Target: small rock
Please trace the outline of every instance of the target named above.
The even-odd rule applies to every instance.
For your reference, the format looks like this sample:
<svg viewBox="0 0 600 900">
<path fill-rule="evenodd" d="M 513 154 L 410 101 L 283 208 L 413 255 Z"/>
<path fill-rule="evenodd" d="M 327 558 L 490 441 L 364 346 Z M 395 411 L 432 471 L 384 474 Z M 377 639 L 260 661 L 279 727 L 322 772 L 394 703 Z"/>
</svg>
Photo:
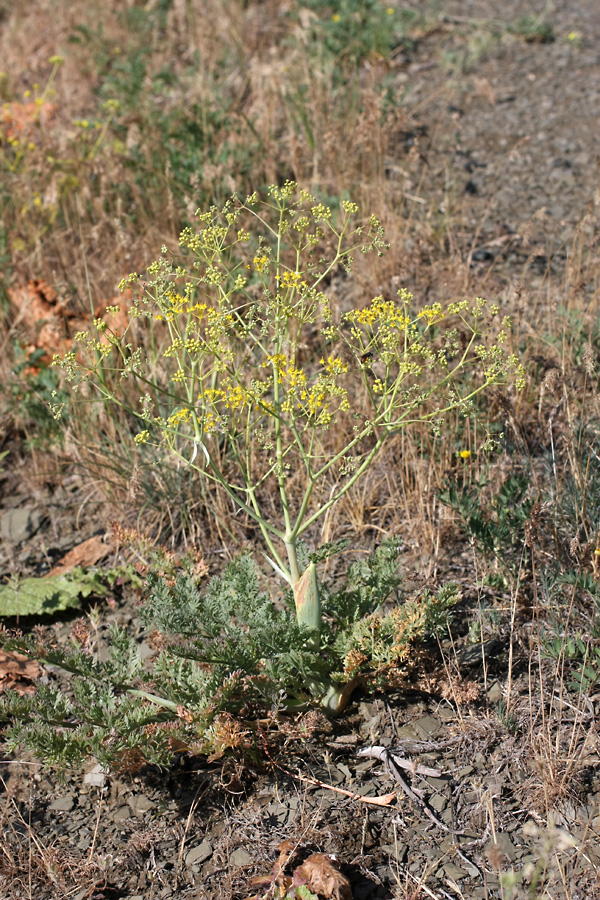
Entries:
<svg viewBox="0 0 600 900">
<path fill-rule="evenodd" d="M 190 849 L 186 855 L 185 860 L 187 866 L 191 866 L 195 864 L 199 864 L 207 860 L 213 854 L 213 848 L 208 840 L 204 840 L 202 843 L 195 847 Z"/>
<path fill-rule="evenodd" d="M 415 728 L 423 739 L 427 739 L 441 730 L 441 722 L 436 718 L 432 716 L 424 716 L 412 723 Z"/>
<path fill-rule="evenodd" d="M 489 689 L 487 693 L 487 697 L 490 703 L 499 703 L 503 698 L 503 691 L 501 686 L 498 682 L 494 682 L 494 683 Z"/>
<path fill-rule="evenodd" d="M 452 863 L 449 863 L 444 866 L 444 871 L 445 875 L 455 881 L 465 878 L 469 874 L 465 870 L 459 867 Z"/>
<path fill-rule="evenodd" d="M 104 787 L 107 779 L 107 770 L 102 765 L 98 764 L 87 773 L 86 773 L 83 780 L 84 784 L 99 787 Z"/>
<path fill-rule="evenodd" d="M 48 807 L 49 810 L 58 811 L 63 811 L 68 812 L 72 810 L 75 802 L 73 794 L 67 794 L 62 797 L 55 799 Z"/>
<path fill-rule="evenodd" d="M 241 848 L 237 848 L 230 856 L 230 861 L 233 865 L 238 866 L 244 866 L 252 864 L 253 860 L 249 853 L 245 849 Z"/>
<path fill-rule="evenodd" d="M 429 804 L 433 810 L 439 813 L 446 807 L 447 803 L 447 799 L 443 795 L 438 793 L 433 795 L 429 800 Z"/>
<path fill-rule="evenodd" d="M 125 805 L 118 808 L 112 815 L 113 821 L 117 822 L 125 820 L 130 818 L 130 810 L 128 805 Z"/>
<path fill-rule="evenodd" d="M 132 816 L 139 816 L 151 809 L 155 807 L 155 803 L 143 794 L 136 794 L 129 798 L 128 803 Z"/>
<path fill-rule="evenodd" d="M 38 510 L 32 507 L 22 507 L 9 510 L 2 515 L 0 519 L 0 534 L 6 540 L 18 544 L 31 537 L 38 529 L 41 523 L 42 516 Z"/>
</svg>

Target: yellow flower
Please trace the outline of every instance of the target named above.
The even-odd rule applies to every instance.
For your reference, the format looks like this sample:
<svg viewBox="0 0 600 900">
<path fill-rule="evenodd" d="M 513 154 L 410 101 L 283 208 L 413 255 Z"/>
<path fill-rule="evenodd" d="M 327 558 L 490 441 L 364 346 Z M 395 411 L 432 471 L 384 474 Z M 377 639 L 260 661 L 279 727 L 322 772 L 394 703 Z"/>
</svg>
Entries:
<svg viewBox="0 0 600 900">
<path fill-rule="evenodd" d="M 459 452 L 459 456 L 463 459 L 469 459 L 471 455 L 471 451 L 469 450 L 464 449 Z"/>
<path fill-rule="evenodd" d="M 332 21 L 336 23 L 340 22 L 341 21 L 341 17 L 340 14 L 336 14 L 338 13 L 332 15 Z"/>
<path fill-rule="evenodd" d="M 425 318 L 429 324 L 430 324 L 439 319 L 444 318 L 444 314 L 440 303 L 436 303 L 431 306 L 423 308 L 418 314 L 417 318 Z"/>
<path fill-rule="evenodd" d="M 281 279 L 281 283 L 284 288 L 292 288 L 296 287 L 299 283 L 301 279 L 300 273 L 296 272 L 286 271 Z"/>
<path fill-rule="evenodd" d="M 284 368 L 287 364 L 287 357 L 283 354 L 276 354 L 272 356 L 268 356 L 267 360 L 262 363 L 263 368 L 267 367 L 270 362 L 276 370 L 280 370 Z"/>
<path fill-rule="evenodd" d="M 328 374 L 333 375 L 341 374 L 347 372 L 348 367 L 340 358 L 329 355 L 326 363 L 323 357 L 319 362 L 325 367 Z"/>
</svg>

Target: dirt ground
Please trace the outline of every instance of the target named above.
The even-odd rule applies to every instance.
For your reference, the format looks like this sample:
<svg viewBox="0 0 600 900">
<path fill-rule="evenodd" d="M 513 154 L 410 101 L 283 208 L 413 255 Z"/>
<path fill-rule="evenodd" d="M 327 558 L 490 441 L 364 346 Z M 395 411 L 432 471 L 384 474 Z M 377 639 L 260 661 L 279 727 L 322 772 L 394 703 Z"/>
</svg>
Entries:
<svg viewBox="0 0 600 900">
<path fill-rule="evenodd" d="M 600 775 L 596 726 L 600 697 L 591 698 L 585 720 L 572 721 L 566 697 L 553 710 L 573 735 L 583 726 L 588 742 L 571 770 L 557 745 L 530 746 L 532 708 L 526 630 L 511 635 L 504 621 L 486 646 L 466 644 L 466 614 L 457 613 L 451 638 L 424 650 L 428 661 L 416 666 L 406 683 L 387 693 L 356 693 L 345 715 L 332 723 L 316 712 L 285 721 L 260 764 L 181 759 L 171 771 L 112 777 L 93 770 L 58 781 L 34 761 L 10 759 L 0 763 L 4 789 L 1 820 L 13 858 L 5 857 L 0 875 L 0 897 L 125 900 L 245 898 L 254 894 L 249 878 L 270 873 L 281 840 L 295 841 L 301 859 L 312 852 L 335 853 L 357 899 L 402 897 L 475 898 L 526 896 L 525 887 L 501 885 L 502 872 L 555 868 L 551 897 L 600 898 Z M 396 55 L 392 74 L 409 117 L 405 143 L 387 163 L 390 179 L 403 178 L 405 154 L 418 151 L 427 166 L 427 201 L 436 196 L 441 221 L 452 220 L 451 239 L 462 253 L 463 267 L 437 267 L 430 295 L 447 298 L 466 288 L 526 306 L 529 302 L 559 303 L 567 249 L 582 217 L 598 197 L 598 125 L 600 121 L 600 4 L 595 0 L 556 0 L 547 12 L 556 40 L 548 42 L 494 31 L 487 24 L 542 12 L 540 0 L 507 0 L 501 7 L 486 0 L 445 0 L 439 26 L 410 52 Z M 42 573 L 72 547 L 108 526 L 88 504 L 76 478 L 57 487 L 29 478 L 25 469 L 5 471 L 0 484 L 0 572 Z M 449 578 L 463 582 L 465 610 L 476 595 L 471 553 L 455 534 L 426 567 L 441 581 Z M 407 785 L 424 792 L 410 798 L 380 760 L 358 754 L 373 745 L 437 772 L 424 775 L 400 768 Z M 133 596 L 125 593 L 101 622 L 126 622 L 147 640 L 136 619 Z M 424 582 L 423 553 L 410 546 L 404 559 L 408 580 Z M 449 660 L 460 667 L 462 688 L 474 696 L 458 698 L 446 690 Z M 512 717 L 501 714 L 511 669 Z M 358 799 L 380 797 L 398 792 L 386 806 Z M 69 619 L 56 626 L 60 635 L 69 633 Z M 415 184 L 414 203 L 424 200 Z M 408 283 L 415 272 L 400 273 Z"/>
</svg>

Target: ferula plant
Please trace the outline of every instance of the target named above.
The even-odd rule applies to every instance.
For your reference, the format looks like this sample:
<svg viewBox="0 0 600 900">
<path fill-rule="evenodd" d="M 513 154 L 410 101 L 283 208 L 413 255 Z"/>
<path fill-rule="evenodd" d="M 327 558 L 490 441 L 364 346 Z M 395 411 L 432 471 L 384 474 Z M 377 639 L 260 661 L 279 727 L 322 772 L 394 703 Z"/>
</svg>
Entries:
<svg viewBox="0 0 600 900">
<path fill-rule="evenodd" d="M 86 380 L 108 400 L 127 406 L 127 382 L 134 380 L 141 396 L 135 412 L 140 424 L 135 443 L 165 443 L 186 467 L 217 484 L 230 498 L 232 513 L 242 512 L 257 524 L 264 541 L 265 558 L 294 591 L 297 624 L 304 626 L 310 648 L 319 649 L 322 607 L 314 560 L 302 572 L 298 553 L 301 539 L 367 472 L 386 441 L 411 424 L 428 422 L 437 430 L 451 409 L 472 415 L 474 398 L 490 385 L 522 380 L 522 368 L 507 348 L 510 323 L 482 298 L 416 308 L 411 295 L 403 289 L 394 297 L 375 296 L 359 308 L 343 310 L 332 294 L 335 274 L 350 273 L 356 253 L 385 253 L 384 232 L 376 217 L 362 218 L 355 203 L 343 201 L 335 211 L 290 182 L 269 188 L 265 197 L 232 198 L 223 208 L 197 212 L 197 227 L 183 230 L 177 257 L 164 248 L 160 259 L 149 267 L 147 281 L 132 273 L 121 282 L 121 290 L 132 288 L 135 298 L 129 311 L 130 321 L 146 316 L 158 357 L 152 358 L 130 338 L 98 320 L 95 332 L 76 335 L 81 349 L 57 360 L 76 387 Z M 326 702 L 335 709 L 335 690 Z"/>
</svg>

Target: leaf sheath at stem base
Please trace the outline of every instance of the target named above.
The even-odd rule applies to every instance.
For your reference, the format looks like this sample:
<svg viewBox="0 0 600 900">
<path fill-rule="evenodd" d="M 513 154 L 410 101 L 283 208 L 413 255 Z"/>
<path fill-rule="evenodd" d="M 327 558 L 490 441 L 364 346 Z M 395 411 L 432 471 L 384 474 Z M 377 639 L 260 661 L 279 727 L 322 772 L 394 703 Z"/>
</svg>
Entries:
<svg viewBox="0 0 600 900">
<path fill-rule="evenodd" d="M 297 623 L 308 627 L 312 633 L 306 644 L 312 649 L 319 649 L 320 643 L 321 615 L 321 603 L 315 565 L 312 561 L 294 586 L 294 593 Z"/>
</svg>

